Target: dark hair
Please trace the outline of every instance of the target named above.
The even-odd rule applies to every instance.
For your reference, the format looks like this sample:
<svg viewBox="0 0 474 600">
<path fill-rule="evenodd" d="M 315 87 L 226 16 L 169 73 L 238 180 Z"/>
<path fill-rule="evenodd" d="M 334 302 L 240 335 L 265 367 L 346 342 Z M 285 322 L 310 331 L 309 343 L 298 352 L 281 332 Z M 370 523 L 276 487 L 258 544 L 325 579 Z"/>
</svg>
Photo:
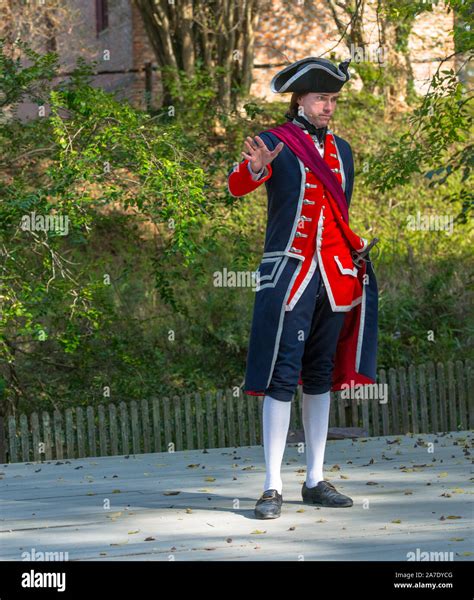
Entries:
<svg viewBox="0 0 474 600">
<path fill-rule="evenodd" d="M 310 92 L 306 92 L 302 91 L 304 92 L 293 92 L 290 101 L 289 110 L 285 113 L 285 117 L 288 119 L 292 119 L 298 116 L 298 110 L 299 106 L 298 102 L 298 98 Z"/>
</svg>

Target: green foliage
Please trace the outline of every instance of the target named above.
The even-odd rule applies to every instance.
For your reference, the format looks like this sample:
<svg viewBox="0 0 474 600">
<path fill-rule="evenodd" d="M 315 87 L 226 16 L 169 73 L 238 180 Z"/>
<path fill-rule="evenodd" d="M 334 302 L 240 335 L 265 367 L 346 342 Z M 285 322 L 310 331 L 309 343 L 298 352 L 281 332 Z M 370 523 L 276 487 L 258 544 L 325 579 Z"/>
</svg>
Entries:
<svg viewBox="0 0 474 600">
<path fill-rule="evenodd" d="M 0 383 L 3 411 L 38 409 L 98 402 L 108 398 L 104 390 L 110 389 L 112 401 L 195 390 L 205 391 L 242 383 L 254 297 L 252 289 L 215 287 L 212 274 L 221 270 L 252 271 L 258 265 L 265 237 L 266 199 L 264 187 L 243 199 L 229 196 L 225 177 L 234 162 L 240 162 L 244 138 L 284 121 L 286 102 L 264 103 L 251 98 L 243 104 L 246 114 L 225 115 L 215 103 L 216 85 L 198 64 L 195 78 L 181 79 L 179 105 L 148 115 L 89 85 L 90 66 L 80 62 L 70 82 L 40 92 L 51 108 L 49 115 L 28 122 L 6 119 L 0 133 L 2 164 L 0 216 L 2 288 L 1 355 L 4 363 Z M 416 109 L 410 122 L 404 114 L 385 123 L 383 100 L 365 91 L 343 93 L 332 128 L 352 144 L 356 160 L 356 183 L 351 209 L 351 224 L 360 235 L 380 237 L 380 256 L 374 261 L 381 292 L 380 367 L 465 357 L 469 351 L 470 292 L 467 178 L 469 174 L 466 129 L 471 125 L 467 99 L 450 74 L 443 73 L 433 84 L 432 96 Z M 30 74 L 4 56 L 0 84 L 17 102 L 53 74 L 54 59 L 31 55 Z M 458 213 L 453 233 L 409 230 L 406 220 L 420 211 L 431 214 Z M 21 229 L 22 219 L 34 212 L 41 217 L 68 216 L 68 232 Z"/>
<path fill-rule="evenodd" d="M 19 39 L 16 45 L 23 50 L 25 58 L 31 61 L 31 65 L 22 68 L 20 57 L 14 59 L 4 52 L 4 39 L 0 39 L 0 106 L 4 107 L 18 102 L 23 96 L 28 95 L 36 102 L 41 103 L 48 88 L 48 84 L 56 74 L 58 66 L 58 59 L 56 54 L 52 53 L 41 55 L 35 52 Z"/>
<path fill-rule="evenodd" d="M 136 243 L 153 246 L 152 235 L 156 241 L 155 253 L 151 248 L 150 275 L 162 300 L 178 312 L 185 311 L 173 284 L 188 270 L 191 282 L 193 268 L 199 271 L 198 261 L 207 250 L 202 234 L 206 223 L 213 224 L 217 198 L 196 155 L 190 149 L 191 138 L 179 122 L 163 124 L 89 84 L 90 67 L 79 63 L 70 81 L 51 89 L 48 94 L 50 115 L 26 123 L 7 118 L 0 133 L 4 177 L 0 181 L 0 221 L 3 247 L 2 262 L 3 299 L 0 353 L 15 379 L 19 356 L 44 356 L 46 365 L 51 354 L 66 357 L 85 352 L 92 339 L 97 340 L 110 324 L 111 285 L 105 287 L 104 279 L 110 275 L 112 264 L 99 266 L 98 257 L 88 256 L 92 235 L 102 216 L 114 211 L 133 213 L 144 237 L 136 235 Z M 33 65 L 25 68 L 2 53 L 2 64 L 9 66 L 0 75 L 0 83 L 12 109 L 24 96 L 36 100 L 34 80 L 53 76 L 56 60 L 50 55 L 46 58 L 28 52 Z M 67 236 L 61 233 L 53 219 L 67 221 Z M 19 384 L 14 394 L 17 401 L 27 396 Z"/>
<path fill-rule="evenodd" d="M 472 98 L 466 91 L 452 70 L 444 70 L 435 74 L 429 91 L 409 118 L 409 128 L 386 145 L 384 151 L 368 158 L 368 167 L 366 171 L 366 182 L 382 192 L 410 182 L 414 174 L 423 174 L 429 181 L 429 187 L 434 188 L 446 183 L 447 179 L 460 172 L 462 183 L 467 186 L 471 177 L 471 170 L 473 162 L 473 146 L 470 140 L 470 132 L 472 124 L 472 108 L 469 103 Z M 462 199 L 463 203 L 462 210 L 457 218 L 465 221 L 469 206 L 464 186 L 458 190 L 458 194 L 450 197 L 450 202 Z"/>
</svg>

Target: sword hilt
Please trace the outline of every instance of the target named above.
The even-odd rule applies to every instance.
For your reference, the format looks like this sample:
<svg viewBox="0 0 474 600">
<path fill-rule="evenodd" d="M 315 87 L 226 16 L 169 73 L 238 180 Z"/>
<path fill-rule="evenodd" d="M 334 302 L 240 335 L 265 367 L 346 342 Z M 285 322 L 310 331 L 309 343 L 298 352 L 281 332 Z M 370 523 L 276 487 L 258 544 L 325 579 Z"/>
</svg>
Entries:
<svg viewBox="0 0 474 600">
<path fill-rule="evenodd" d="M 352 252 L 352 256 L 354 264 L 359 267 L 361 266 L 361 260 L 365 260 L 365 256 L 367 256 L 370 251 L 379 241 L 379 240 L 376 236 L 367 246 L 364 250 L 360 252 L 354 251 Z"/>
</svg>

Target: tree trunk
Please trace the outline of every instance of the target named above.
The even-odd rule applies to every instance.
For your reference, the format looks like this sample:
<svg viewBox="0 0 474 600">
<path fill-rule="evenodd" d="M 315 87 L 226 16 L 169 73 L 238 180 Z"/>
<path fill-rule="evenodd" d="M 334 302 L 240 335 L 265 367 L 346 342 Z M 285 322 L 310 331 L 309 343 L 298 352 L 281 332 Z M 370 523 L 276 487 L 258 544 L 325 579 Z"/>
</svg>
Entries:
<svg viewBox="0 0 474 600">
<path fill-rule="evenodd" d="M 175 3 L 170 3 L 166 0 L 133 0 L 143 19 L 145 28 L 163 75 L 164 104 L 172 104 L 177 95 L 181 97 L 182 90 L 178 71 L 183 71 L 186 77 L 194 77 L 196 70 L 196 62 L 199 57 L 207 72 L 217 79 L 217 101 L 224 110 L 230 109 L 235 100 L 234 88 L 239 86 L 244 94 L 248 92 L 251 86 L 254 52 L 255 27 L 258 20 L 258 13 L 265 8 L 256 0 L 215 0 L 204 3 L 200 0 L 181 0 Z M 170 75 L 166 76 L 167 67 L 171 69 Z"/>
<path fill-rule="evenodd" d="M 408 109 L 407 101 L 408 89 L 410 78 L 412 74 L 411 65 L 408 54 L 397 49 L 399 41 L 398 36 L 398 29 L 396 24 L 391 22 L 386 22 L 382 24 L 381 32 L 382 44 L 385 49 L 385 55 L 384 57 L 386 64 L 384 68 L 387 69 L 388 80 L 385 84 L 383 90 L 385 101 L 385 107 L 386 119 L 395 113 Z"/>
</svg>

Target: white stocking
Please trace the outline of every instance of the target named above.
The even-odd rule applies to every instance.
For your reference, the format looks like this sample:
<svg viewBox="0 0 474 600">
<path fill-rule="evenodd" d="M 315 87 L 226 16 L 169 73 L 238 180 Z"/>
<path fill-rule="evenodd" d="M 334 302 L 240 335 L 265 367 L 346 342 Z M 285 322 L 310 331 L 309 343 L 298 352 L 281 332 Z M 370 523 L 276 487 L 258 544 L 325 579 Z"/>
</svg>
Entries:
<svg viewBox="0 0 474 600">
<path fill-rule="evenodd" d="M 281 495 L 282 491 L 281 466 L 287 439 L 291 413 L 291 401 L 282 401 L 266 395 L 264 399 L 263 408 L 263 438 L 266 468 L 266 477 L 264 485 L 264 491 L 270 489 L 276 489 Z"/>
<path fill-rule="evenodd" d="M 330 399 L 330 391 L 320 394 L 311 395 L 307 394 L 303 394 L 303 423 L 305 435 L 305 442 L 307 467 L 306 482 L 307 487 L 313 487 L 323 480 L 323 466 L 329 421 Z"/>
</svg>

